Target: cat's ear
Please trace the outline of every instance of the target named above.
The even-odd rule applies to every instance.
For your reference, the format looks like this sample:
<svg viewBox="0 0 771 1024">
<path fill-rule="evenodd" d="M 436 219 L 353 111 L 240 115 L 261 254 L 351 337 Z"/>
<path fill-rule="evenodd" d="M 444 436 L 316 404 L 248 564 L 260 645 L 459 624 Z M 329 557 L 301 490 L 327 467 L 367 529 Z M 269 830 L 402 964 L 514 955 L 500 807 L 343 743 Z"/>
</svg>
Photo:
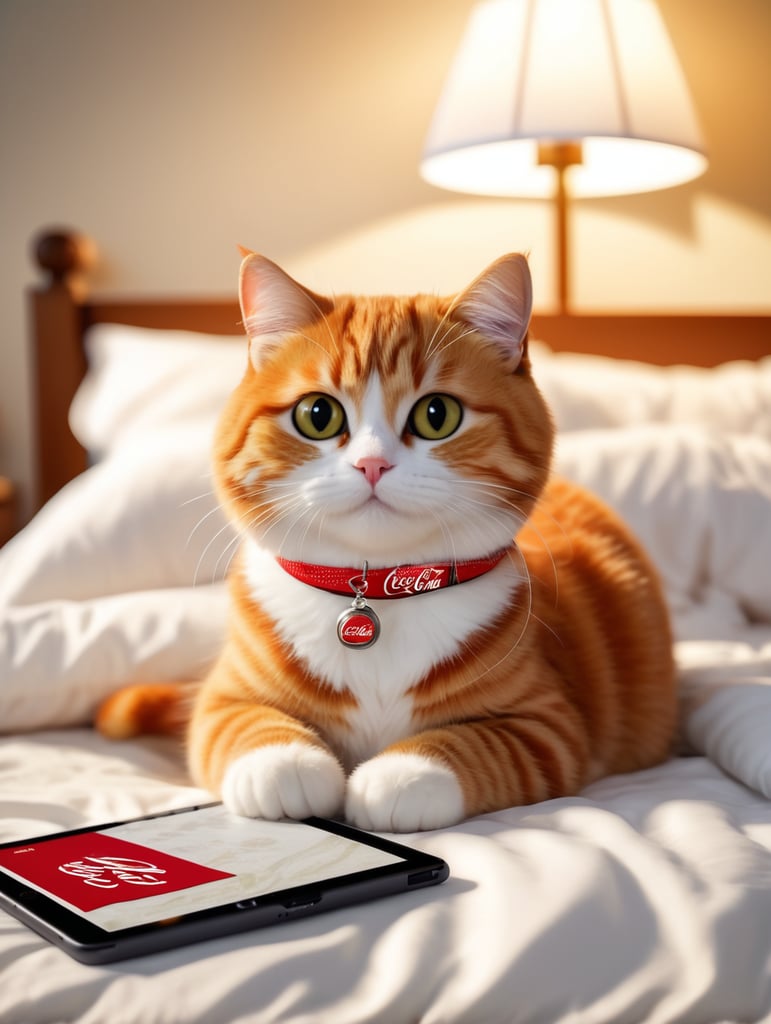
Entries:
<svg viewBox="0 0 771 1024">
<path fill-rule="evenodd" d="M 243 325 L 250 342 L 250 358 L 255 367 L 259 366 L 266 352 L 280 344 L 285 337 L 297 332 L 326 313 L 328 301 L 306 289 L 287 274 L 276 264 L 262 256 L 242 248 L 243 259 L 240 270 L 239 293 Z"/>
<path fill-rule="evenodd" d="M 532 309 L 532 281 L 526 258 L 520 254 L 510 254 L 499 259 L 488 267 L 453 303 L 453 315 L 502 347 L 506 355 L 518 365 L 523 355 Z"/>
</svg>

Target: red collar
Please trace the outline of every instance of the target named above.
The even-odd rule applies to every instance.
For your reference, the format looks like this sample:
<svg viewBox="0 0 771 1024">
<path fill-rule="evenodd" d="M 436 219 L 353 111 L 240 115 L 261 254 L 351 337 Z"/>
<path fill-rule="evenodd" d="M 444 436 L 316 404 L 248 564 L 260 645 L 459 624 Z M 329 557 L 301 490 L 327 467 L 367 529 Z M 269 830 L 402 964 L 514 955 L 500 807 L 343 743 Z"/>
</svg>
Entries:
<svg viewBox="0 0 771 1024">
<path fill-rule="evenodd" d="M 508 549 L 502 549 L 485 558 L 459 562 L 429 563 L 418 565 L 405 565 L 367 570 L 365 582 L 360 568 L 344 568 L 293 561 L 278 557 L 277 562 L 286 572 L 301 582 L 328 592 L 348 596 L 358 591 L 373 599 L 401 598 L 442 589 L 472 580 L 486 573 L 495 567 L 507 553 Z"/>
</svg>

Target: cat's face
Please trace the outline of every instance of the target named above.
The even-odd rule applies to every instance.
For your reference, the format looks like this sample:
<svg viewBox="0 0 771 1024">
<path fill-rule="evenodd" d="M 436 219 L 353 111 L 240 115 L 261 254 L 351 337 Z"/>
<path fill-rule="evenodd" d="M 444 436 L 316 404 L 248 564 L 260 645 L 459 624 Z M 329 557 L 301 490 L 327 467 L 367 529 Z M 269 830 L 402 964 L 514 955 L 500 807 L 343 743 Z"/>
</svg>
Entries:
<svg viewBox="0 0 771 1024">
<path fill-rule="evenodd" d="M 478 557 L 510 543 L 545 482 L 551 454 L 552 428 L 544 403 L 532 382 L 524 348 L 530 309 L 530 277 L 522 257 L 508 257 L 495 264 L 453 301 L 426 296 L 328 299 L 309 293 L 266 259 L 250 254 L 241 268 L 241 302 L 250 343 L 250 366 L 221 418 L 214 464 L 221 496 L 238 526 L 265 547 L 287 558 L 329 564 L 396 564 L 411 561 Z"/>
</svg>

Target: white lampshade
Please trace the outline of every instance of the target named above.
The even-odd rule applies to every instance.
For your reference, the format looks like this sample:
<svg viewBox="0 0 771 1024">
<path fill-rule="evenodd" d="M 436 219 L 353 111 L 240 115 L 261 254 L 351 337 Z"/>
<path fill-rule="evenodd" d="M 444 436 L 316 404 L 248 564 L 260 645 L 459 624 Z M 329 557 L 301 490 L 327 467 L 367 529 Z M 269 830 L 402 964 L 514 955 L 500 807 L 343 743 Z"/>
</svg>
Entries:
<svg viewBox="0 0 771 1024">
<path fill-rule="evenodd" d="M 475 5 L 430 125 L 420 172 L 430 184 L 457 191 L 498 196 L 550 196 L 555 188 L 555 173 L 552 167 L 538 165 L 538 142 L 581 142 L 582 163 L 569 168 L 565 184 L 573 196 L 613 195 L 649 191 L 682 183 L 703 173 L 707 163 L 696 115 L 683 74 L 654 0 L 488 0 Z"/>
</svg>

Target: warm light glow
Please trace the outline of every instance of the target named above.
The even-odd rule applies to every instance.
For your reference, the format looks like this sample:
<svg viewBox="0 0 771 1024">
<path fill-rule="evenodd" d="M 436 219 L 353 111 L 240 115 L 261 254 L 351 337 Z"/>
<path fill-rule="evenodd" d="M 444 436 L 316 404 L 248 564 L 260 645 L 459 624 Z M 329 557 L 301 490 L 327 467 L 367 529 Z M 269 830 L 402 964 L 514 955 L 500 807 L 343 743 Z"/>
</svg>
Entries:
<svg viewBox="0 0 771 1024">
<path fill-rule="evenodd" d="M 537 141 L 582 141 L 584 162 L 568 171 L 567 188 L 575 196 L 611 195 L 647 191 L 676 185 L 702 174 L 707 165 L 695 112 L 679 65 L 654 0 L 488 0 L 473 7 L 467 29 L 446 82 L 428 134 L 420 173 L 432 184 L 458 191 L 499 196 L 550 196 L 555 189 L 555 170 L 537 165 Z"/>
<path fill-rule="evenodd" d="M 674 186 L 698 177 L 706 168 L 707 160 L 701 153 L 664 143 L 634 139 L 588 138 L 583 142 L 583 164 L 567 170 L 568 189 L 576 196 L 604 196 L 637 193 Z M 424 158 L 421 168 L 422 177 L 431 184 L 447 189 L 480 195 L 504 196 L 550 197 L 555 189 L 555 170 L 550 167 L 537 165 L 535 140 L 512 140 L 477 145 Z"/>
</svg>

